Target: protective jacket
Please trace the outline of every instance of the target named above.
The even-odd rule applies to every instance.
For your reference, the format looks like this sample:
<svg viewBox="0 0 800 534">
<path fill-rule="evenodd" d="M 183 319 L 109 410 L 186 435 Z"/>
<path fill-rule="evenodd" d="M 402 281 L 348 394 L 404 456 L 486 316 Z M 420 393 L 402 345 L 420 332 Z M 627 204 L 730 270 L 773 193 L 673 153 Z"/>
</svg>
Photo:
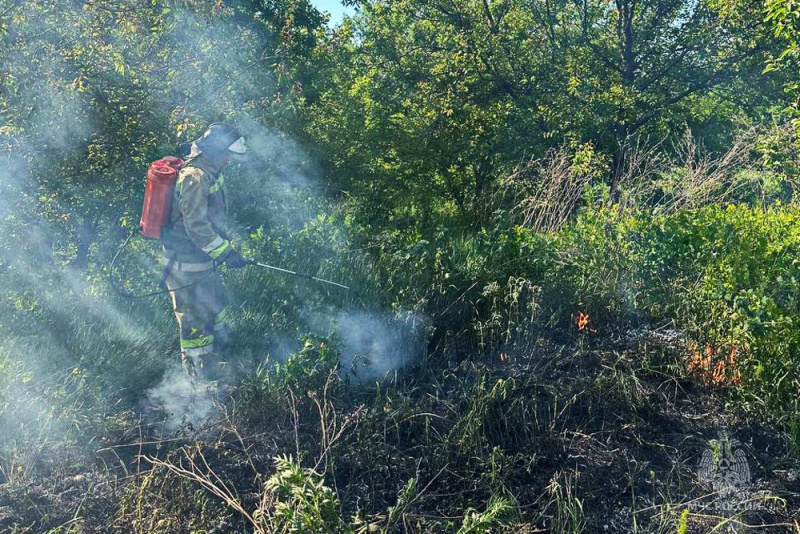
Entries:
<svg viewBox="0 0 800 534">
<path fill-rule="evenodd" d="M 207 263 L 211 269 L 211 263 L 225 254 L 231 247 L 225 231 L 227 215 L 226 195 L 223 176 L 211 160 L 202 154 L 193 153 L 179 172 L 174 193 L 169 223 L 162 239 L 166 256 L 181 263 L 201 265 Z"/>
<path fill-rule="evenodd" d="M 222 333 L 227 331 L 227 297 L 221 277 L 214 269 L 214 262 L 232 248 L 225 231 L 227 210 L 224 179 L 212 159 L 194 149 L 179 172 L 175 187 L 169 223 L 161 239 L 167 259 L 167 271 L 166 284 L 172 295 L 173 306 L 180 329 L 181 355 L 185 365 L 189 361 L 195 362 L 195 366 L 204 364 L 198 359 L 215 353 L 215 345 Z"/>
</svg>

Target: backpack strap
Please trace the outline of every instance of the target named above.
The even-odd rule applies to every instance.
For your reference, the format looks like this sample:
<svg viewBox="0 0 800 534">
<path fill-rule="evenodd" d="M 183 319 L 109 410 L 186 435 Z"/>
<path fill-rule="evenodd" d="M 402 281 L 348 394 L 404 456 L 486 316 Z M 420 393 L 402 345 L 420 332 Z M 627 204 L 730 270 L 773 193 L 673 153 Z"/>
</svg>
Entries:
<svg viewBox="0 0 800 534">
<path fill-rule="evenodd" d="M 167 286 L 166 282 L 171 272 L 176 260 L 177 252 L 171 252 L 168 260 L 161 277 L 159 284 L 160 288 L 165 291 L 167 290 Z"/>
</svg>

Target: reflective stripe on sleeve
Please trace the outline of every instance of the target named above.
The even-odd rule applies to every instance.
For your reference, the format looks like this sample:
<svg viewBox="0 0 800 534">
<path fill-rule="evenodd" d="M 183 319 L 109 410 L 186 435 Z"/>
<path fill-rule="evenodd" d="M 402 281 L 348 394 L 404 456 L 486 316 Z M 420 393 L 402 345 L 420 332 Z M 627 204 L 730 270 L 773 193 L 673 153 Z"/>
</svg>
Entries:
<svg viewBox="0 0 800 534">
<path fill-rule="evenodd" d="M 203 252 L 209 253 L 225 243 L 225 241 L 222 237 L 218 236 L 205 246 L 202 248 Z"/>
<path fill-rule="evenodd" d="M 218 179 L 209 189 L 209 194 L 213 194 L 219 191 L 224 187 L 225 183 L 224 176 L 220 175 Z"/>
<path fill-rule="evenodd" d="M 215 260 L 221 256 L 230 246 L 230 241 L 225 240 L 218 236 L 218 237 L 201 249 L 206 252 L 211 259 Z"/>
</svg>

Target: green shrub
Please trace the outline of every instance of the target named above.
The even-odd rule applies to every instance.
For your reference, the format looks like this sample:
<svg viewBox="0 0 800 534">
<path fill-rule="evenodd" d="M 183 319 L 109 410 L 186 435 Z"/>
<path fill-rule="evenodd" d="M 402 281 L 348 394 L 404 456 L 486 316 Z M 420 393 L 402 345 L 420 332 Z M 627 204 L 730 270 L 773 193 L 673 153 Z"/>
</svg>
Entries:
<svg viewBox="0 0 800 534">
<path fill-rule="evenodd" d="M 661 215 L 641 210 L 597 210 L 584 212 L 558 237 L 557 246 L 564 258 L 549 272 L 544 305 L 560 311 L 562 323 L 571 309 L 588 308 L 601 329 L 641 322 L 672 323 L 687 335 L 686 354 L 695 351 L 711 355 L 709 365 L 721 375 L 715 382 L 742 386 L 735 390 L 751 405 L 785 421 L 800 414 L 796 392 L 800 386 L 797 371 L 800 366 L 800 235 L 800 206 L 776 204 L 766 208 L 745 205 L 711 206 Z"/>
<path fill-rule="evenodd" d="M 352 531 L 341 518 L 340 505 L 333 491 L 325 485 L 319 476 L 311 470 L 302 468 L 289 457 L 279 457 L 275 459 L 276 471 L 267 481 L 264 490 L 274 495 L 273 509 L 268 516 L 269 528 L 264 531 L 289 534 L 345 534 Z M 264 519 L 265 515 L 253 515 L 256 520 Z"/>
</svg>

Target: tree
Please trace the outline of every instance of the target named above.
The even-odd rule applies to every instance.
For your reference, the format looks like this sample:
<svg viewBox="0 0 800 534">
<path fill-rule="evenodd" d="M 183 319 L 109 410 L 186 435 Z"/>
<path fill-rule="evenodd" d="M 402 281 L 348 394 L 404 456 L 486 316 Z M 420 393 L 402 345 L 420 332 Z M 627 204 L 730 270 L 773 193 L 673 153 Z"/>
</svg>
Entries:
<svg viewBox="0 0 800 534">
<path fill-rule="evenodd" d="M 366 209 L 373 220 L 410 215 L 424 222 L 429 213 L 452 214 L 463 220 L 488 221 L 486 211 L 497 180 L 526 156 L 536 155 L 565 142 L 592 143 L 599 152 L 611 155 L 610 182 L 624 168 L 626 148 L 634 136 L 661 140 L 683 134 L 687 125 L 722 143 L 736 114 L 757 117 L 764 112 L 775 89 L 760 74 L 766 51 L 757 38 L 763 30 L 760 14 L 752 9 L 737 18 L 724 15 L 713 0 L 686 3 L 681 1 L 597 0 L 402 0 L 392 1 L 366 0 L 358 2 L 363 14 L 353 23 L 339 28 L 319 54 L 325 59 L 315 101 L 309 101 L 304 115 L 311 140 L 323 143 L 333 165 L 331 187 L 361 198 L 371 196 L 376 202 Z"/>
<path fill-rule="evenodd" d="M 100 241 L 116 243 L 120 220 L 134 226 L 138 217 L 146 167 L 151 160 L 174 151 L 180 141 L 195 138 L 210 121 L 246 118 L 274 125 L 290 117 L 301 86 L 297 79 L 307 67 L 306 55 L 314 48 L 323 20 L 305 1 L 272 1 L 266 5 L 210 3 L 200 1 L 100 0 L 78 3 L 68 0 L 17 2 L 13 0 L 0 0 L 0 81 L 0 141 L 15 164 L 14 176 L 3 173 L 2 180 L 15 183 L 17 193 L 35 201 L 35 210 L 15 215 L 34 223 L 46 219 L 51 227 L 47 234 L 57 236 L 59 255 L 81 269 L 90 264 L 90 250 Z"/>
<path fill-rule="evenodd" d="M 800 70 L 800 25 L 800 4 L 789 0 L 767 0 L 766 5 L 767 16 L 766 20 L 771 23 L 774 30 L 775 37 L 783 42 L 784 46 L 781 52 L 768 63 L 767 71 L 780 70 L 788 72 L 790 76 L 784 87 L 787 93 L 793 96 L 793 101 L 787 110 L 796 117 L 800 116 L 800 83 L 797 75 Z"/>
</svg>

